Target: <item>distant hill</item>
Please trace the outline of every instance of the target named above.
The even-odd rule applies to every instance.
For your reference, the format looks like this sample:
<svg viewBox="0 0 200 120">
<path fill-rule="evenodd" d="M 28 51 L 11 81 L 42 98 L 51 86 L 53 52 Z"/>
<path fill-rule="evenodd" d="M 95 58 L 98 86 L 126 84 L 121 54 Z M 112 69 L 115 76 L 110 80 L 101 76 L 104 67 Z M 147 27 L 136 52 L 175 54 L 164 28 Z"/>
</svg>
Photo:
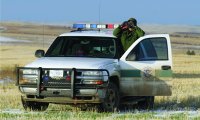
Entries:
<svg viewBox="0 0 200 120">
<path fill-rule="evenodd" d="M 46 33 L 46 34 L 57 35 L 63 32 L 68 32 L 71 30 L 72 24 L 51 24 L 45 23 L 45 25 L 40 23 L 32 23 L 14 22 L 0 22 L 0 31 L 9 32 L 19 32 L 23 33 L 40 34 L 44 34 L 40 32 L 44 31 L 43 30 L 43 28 Z M 153 24 L 139 24 L 138 26 L 142 28 L 147 34 L 157 33 L 162 34 L 162 33 L 175 34 L 187 34 L 196 35 L 200 36 L 200 26 L 181 25 L 171 25 Z"/>
<path fill-rule="evenodd" d="M 195 34 L 200 34 L 200 26 L 196 26 L 184 25 L 168 25 L 152 24 L 140 24 L 139 26 L 143 29 L 148 33 L 166 33 L 170 34 L 175 33 L 179 33 L 179 34 L 183 33 L 186 34 L 184 33 Z"/>
</svg>

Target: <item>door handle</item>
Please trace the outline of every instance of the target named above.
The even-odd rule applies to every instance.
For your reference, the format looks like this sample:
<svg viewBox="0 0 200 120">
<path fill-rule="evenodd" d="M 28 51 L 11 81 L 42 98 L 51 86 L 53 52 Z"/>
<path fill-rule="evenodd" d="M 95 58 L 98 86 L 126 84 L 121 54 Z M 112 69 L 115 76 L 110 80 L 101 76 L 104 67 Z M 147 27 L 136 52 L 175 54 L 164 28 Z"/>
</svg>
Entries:
<svg viewBox="0 0 200 120">
<path fill-rule="evenodd" d="M 161 70 L 170 70 L 171 68 L 171 66 L 165 65 L 160 67 L 163 69 Z"/>
</svg>

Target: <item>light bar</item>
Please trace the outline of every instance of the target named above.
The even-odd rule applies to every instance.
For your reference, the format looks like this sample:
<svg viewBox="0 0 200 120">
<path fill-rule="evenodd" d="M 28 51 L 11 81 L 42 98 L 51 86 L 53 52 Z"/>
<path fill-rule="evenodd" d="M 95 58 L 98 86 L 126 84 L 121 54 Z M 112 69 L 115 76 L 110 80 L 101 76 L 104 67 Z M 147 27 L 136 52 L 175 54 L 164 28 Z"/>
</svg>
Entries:
<svg viewBox="0 0 200 120">
<path fill-rule="evenodd" d="M 90 24 L 86 24 L 86 28 L 90 28 Z"/>
<path fill-rule="evenodd" d="M 97 29 L 95 28 L 100 29 L 114 29 L 118 27 L 120 25 L 118 24 L 73 24 L 73 28 L 77 28 L 75 29 L 80 28 L 84 28 L 88 29 L 86 28 L 91 29 Z"/>
<path fill-rule="evenodd" d="M 114 28 L 120 27 L 119 26 L 119 24 L 114 24 Z"/>
<path fill-rule="evenodd" d="M 107 23 L 106 28 L 111 29 L 115 28 L 114 27 L 114 24 L 108 24 Z"/>
<path fill-rule="evenodd" d="M 90 24 L 90 28 L 97 28 L 97 24 Z"/>
</svg>

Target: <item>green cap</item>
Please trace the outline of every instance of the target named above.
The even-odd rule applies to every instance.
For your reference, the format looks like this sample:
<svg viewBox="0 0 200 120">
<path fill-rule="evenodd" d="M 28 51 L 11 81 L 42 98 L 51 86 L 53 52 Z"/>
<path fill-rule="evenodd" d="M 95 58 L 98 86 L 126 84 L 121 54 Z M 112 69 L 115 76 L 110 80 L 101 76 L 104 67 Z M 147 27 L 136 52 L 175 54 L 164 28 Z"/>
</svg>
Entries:
<svg viewBox="0 0 200 120">
<path fill-rule="evenodd" d="M 137 25 L 137 20 L 134 18 L 129 18 L 128 22 L 129 21 L 132 21 L 136 27 Z"/>
</svg>

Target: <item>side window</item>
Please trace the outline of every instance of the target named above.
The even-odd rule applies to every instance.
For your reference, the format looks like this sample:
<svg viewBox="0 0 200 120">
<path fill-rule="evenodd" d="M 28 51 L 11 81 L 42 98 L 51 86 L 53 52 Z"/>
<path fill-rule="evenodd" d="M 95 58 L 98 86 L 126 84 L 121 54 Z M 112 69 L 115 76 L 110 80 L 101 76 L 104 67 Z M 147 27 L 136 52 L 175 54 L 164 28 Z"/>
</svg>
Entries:
<svg viewBox="0 0 200 120">
<path fill-rule="evenodd" d="M 143 59 L 144 59 L 144 55 L 140 42 L 129 54 L 126 59 L 128 61 L 139 61 Z"/>
<path fill-rule="evenodd" d="M 143 61 L 160 60 L 168 60 L 168 53 L 167 42 L 166 38 L 148 38 L 143 40 L 139 43 L 136 46 L 130 53 L 127 57 L 126 60 L 129 61 Z"/>
<path fill-rule="evenodd" d="M 152 43 L 151 39 L 146 39 L 140 42 L 142 49 L 144 53 L 144 58 L 139 59 L 141 60 L 157 60 L 157 54 L 153 44 Z"/>
<path fill-rule="evenodd" d="M 150 39 L 154 47 L 158 58 L 156 59 L 159 60 L 168 60 L 168 49 L 167 42 L 166 38 L 160 37 L 162 38 L 152 38 Z"/>
</svg>

